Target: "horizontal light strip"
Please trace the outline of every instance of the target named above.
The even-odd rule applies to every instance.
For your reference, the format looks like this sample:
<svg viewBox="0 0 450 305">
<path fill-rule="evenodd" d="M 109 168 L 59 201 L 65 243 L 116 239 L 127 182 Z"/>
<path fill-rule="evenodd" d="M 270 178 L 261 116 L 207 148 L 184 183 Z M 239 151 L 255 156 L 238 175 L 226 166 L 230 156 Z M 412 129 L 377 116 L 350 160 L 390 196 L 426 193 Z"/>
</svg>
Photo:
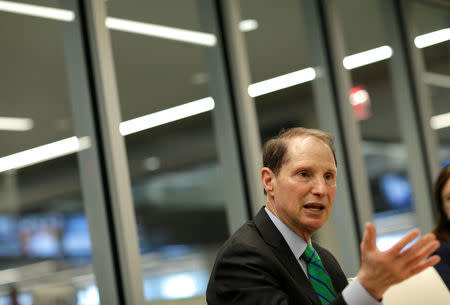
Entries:
<svg viewBox="0 0 450 305">
<path fill-rule="evenodd" d="M 75 136 L 37 147 L 31 149 L 6 156 L 0 158 L 0 173 L 9 170 L 22 168 L 28 166 L 77 152 L 86 149 L 90 147 L 90 142 L 89 137 L 83 137 L 79 139 Z"/>
<path fill-rule="evenodd" d="M 450 112 L 448 113 L 437 115 L 432 117 L 430 121 L 430 124 L 433 129 L 439 129 L 443 128 L 450 127 Z"/>
<path fill-rule="evenodd" d="M 4 11 L 7 12 L 33 16 L 69 22 L 75 20 L 75 15 L 72 11 L 35 5 L 25 4 L 6 1 L 0 1 L 0 11 Z"/>
<path fill-rule="evenodd" d="M 194 31 L 165 26 L 147 23 L 133 21 L 111 17 L 107 17 L 105 22 L 107 27 L 111 29 L 150 36 L 186 42 L 207 46 L 212 46 L 216 45 L 217 40 L 214 34 L 212 34 Z"/>
<path fill-rule="evenodd" d="M 363 52 L 348 56 L 343 59 L 343 64 L 346 69 L 349 70 L 366 65 L 386 59 L 390 58 L 392 56 L 393 52 L 392 48 L 388 46 L 384 46 L 368 50 Z"/>
<path fill-rule="evenodd" d="M 81 151 L 90 147 L 90 142 L 89 137 L 84 137 L 79 139 L 76 137 L 71 137 L 59 141 L 47 144 L 0 158 L 0 172 L 21 168 L 63 156 Z M 130 134 L 174 121 L 201 113 L 214 109 L 214 100 L 210 97 L 208 97 L 181 105 L 124 122 L 120 123 L 120 131 L 123 136 Z"/>
<path fill-rule="evenodd" d="M 213 99 L 210 97 L 209 97 L 177 106 L 130 120 L 122 122 L 119 127 L 120 133 L 124 136 L 141 131 L 191 116 L 212 110 L 215 104 Z"/>
<path fill-rule="evenodd" d="M 313 68 L 309 67 L 309 68 L 286 74 L 273 78 L 256 83 L 252 84 L 248 87 L 248 92 L 251 97 L 255 97 L 276 91 L 306 82 L 314 80 L 316 76 L 316 72 Z"/>
<path fill-rule="evenodd" d="M 443 42 L 450 40 L 450 28 L 447 28 L 421 35 L 417 36 L 414 40 L 414 42 L 417 48 L 423 48 Z"/>
<path fill-rule="evenodd" d="M 243 32 L 247 32 L 255 30 L 258 28 L 259 24 L 256 19 L 247 19 L 239 22 L 239 29 Z"/>
<path fill-rule="evenodd" d="M 212 34 L 182 29 L 171 27 L 133 21 L 111 17 L 107 17 L 105 22 L 107 27 L 111 29 L 162 38 L 163 38 L 208 46 L 215 46 L 217 42 L 216 36 Z M 65 21 L 72 21 L 76 18 L 74 12 L 67 10 L 34 5 L 24 4 L 6 1 L 0 1 L 0 11 L 4 11 L 14 13 Z"/>
<path fill-rule="evenodd" d="M 0 130 L 19 131 L 27 131 L 33 128 L 33 120 L 29 118 L 25 118 L 5 117 L 0 117 Z"/>
</svg>

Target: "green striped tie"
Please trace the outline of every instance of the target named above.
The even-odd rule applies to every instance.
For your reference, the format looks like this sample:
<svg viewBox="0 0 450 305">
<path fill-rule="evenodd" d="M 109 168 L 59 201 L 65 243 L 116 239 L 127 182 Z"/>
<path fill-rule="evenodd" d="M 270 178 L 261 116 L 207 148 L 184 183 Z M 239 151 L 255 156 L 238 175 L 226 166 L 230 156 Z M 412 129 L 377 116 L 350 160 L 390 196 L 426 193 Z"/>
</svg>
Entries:
<svg viewBox="0 0 450 305">
<path fill-rule="evenodd" d="M 332 282 L 319 257 L 317 253 L 312 246 L 308 244 L 306 249 L 301 257 L 307 264 L 308 276 L 313 287 L 322 303 L 322 304 L 326 305 L 336 298 L 336 293 L 333 287 Z"/>
</svg>

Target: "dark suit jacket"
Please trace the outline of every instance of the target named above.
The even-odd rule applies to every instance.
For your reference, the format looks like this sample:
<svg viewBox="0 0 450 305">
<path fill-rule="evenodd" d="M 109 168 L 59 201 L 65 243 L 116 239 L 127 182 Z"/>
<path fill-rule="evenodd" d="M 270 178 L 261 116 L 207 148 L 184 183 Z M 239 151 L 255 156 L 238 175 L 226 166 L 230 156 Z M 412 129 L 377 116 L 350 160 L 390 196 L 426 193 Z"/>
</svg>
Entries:
<svg viewBox="0 0 450 305">
<path fill-rule="evenodd" d="M 256 305 L 313 305 L 322 305 L 307 277 L 284 239 L 265 211 L 261 209 L 253 221 L 249 221 L 236 231 L 220 250 L 213 268 L 207 290 L 206 297 L 208 305 L 229 305 L 233 304 Z M 347 280 L 337 261 L 330 252 L 314 243 L 313 244 L 332 280 L 334 288 L 338 293 L 337 298 L 330 304 L 337 305 L 346 304 L 342 296 L 341 292 L 347 284 Z"/>
</svg>

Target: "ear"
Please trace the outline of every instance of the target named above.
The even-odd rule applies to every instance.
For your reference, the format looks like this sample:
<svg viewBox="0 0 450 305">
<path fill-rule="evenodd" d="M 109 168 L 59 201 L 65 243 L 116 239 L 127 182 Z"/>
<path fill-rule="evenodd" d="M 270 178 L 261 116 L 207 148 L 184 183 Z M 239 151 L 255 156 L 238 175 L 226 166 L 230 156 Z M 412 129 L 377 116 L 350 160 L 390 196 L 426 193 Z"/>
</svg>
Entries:
<svg viewBox="0 0 450 305">
<path fill-rule="evenodd" d="M 271 169 L 267 167 L 263 167 L 261 170 L 261 177 L 263 185 L 264 188 L 268 195 L 272 195 L 275 187 L 276 182 L 275 175 Z"/>
</svg>

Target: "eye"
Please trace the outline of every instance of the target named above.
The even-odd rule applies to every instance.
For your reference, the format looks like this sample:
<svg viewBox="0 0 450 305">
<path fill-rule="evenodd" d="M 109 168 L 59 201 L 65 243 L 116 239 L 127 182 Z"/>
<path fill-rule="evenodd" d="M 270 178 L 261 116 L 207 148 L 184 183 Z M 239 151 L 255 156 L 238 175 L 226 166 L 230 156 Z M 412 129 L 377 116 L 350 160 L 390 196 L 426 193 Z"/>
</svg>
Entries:
<svg viewBox="0 0 450 305">
<path fill-rule="evenodd" d="M 335 182 L 335 175 L 331 173 L 327 173 L 329 174 L 325 174 L 324 178 L 327 183 L 334 184 Z"/>
<path fill-rule="evenodd" d="M 305 178 L 310 176 L 309 172 L 305 171 L 300 171 L 299 174 L 301 177 L 305 177 Z"/>
<path fill-rule="evenodd" d="M 325 177 L 326 180 L 331 180 L 335 177 L 331 174 L 326 174 Z"/>
</svg>

